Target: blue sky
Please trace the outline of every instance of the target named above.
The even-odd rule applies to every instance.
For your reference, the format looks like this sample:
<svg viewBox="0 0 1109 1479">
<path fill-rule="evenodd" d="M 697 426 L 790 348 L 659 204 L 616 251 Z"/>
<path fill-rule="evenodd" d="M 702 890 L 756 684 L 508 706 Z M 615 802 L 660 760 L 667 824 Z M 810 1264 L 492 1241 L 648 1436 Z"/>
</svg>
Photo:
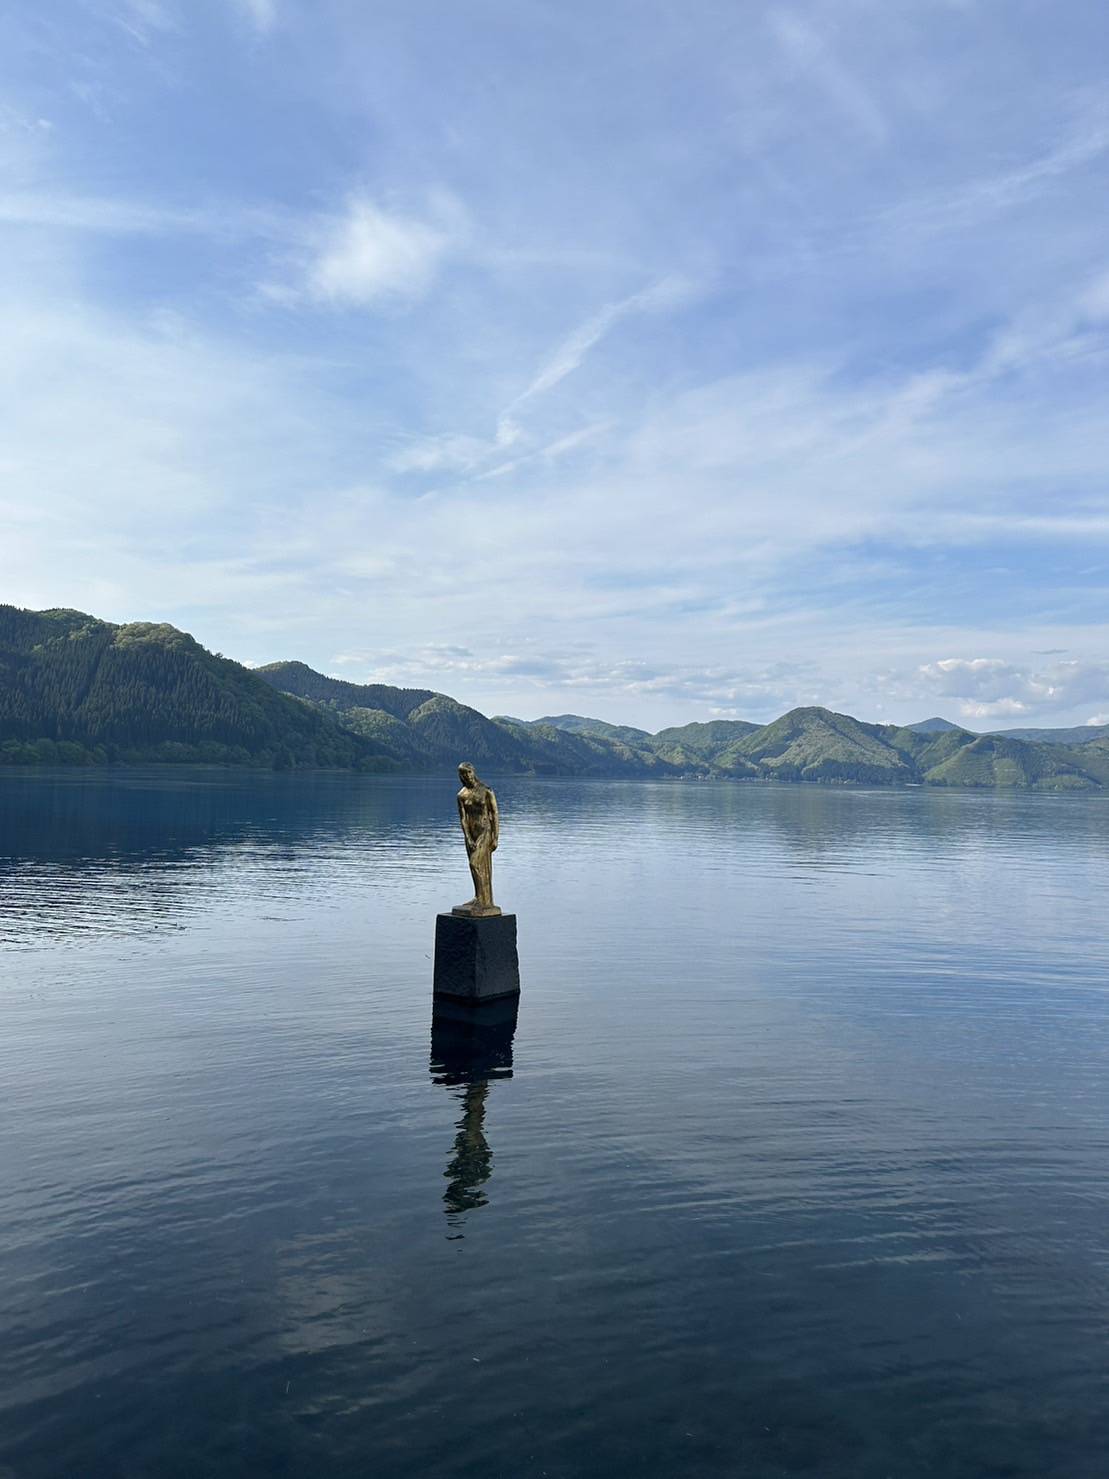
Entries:
<svg viewBox="0 0 1109 1479">
<path fill-rule="evenodd" d="M 873 719 L 912 720 L 938 712 L 980 728 L 1109 718 L 1109 7 L 1092 0 L 813 0 L 795 4 L 660 0 L 46 0 L 0 17 L 0 512 L 0 598 L 27 606 L 71 605 L 114 620 L 169 619 L 209 646 L 252 663 L 294 656 L 335 675 L 440 688 L 491 713 L 587 712 L 648 727 L 722 715 L 762 719 L 813 701 Z"/>
</svg>

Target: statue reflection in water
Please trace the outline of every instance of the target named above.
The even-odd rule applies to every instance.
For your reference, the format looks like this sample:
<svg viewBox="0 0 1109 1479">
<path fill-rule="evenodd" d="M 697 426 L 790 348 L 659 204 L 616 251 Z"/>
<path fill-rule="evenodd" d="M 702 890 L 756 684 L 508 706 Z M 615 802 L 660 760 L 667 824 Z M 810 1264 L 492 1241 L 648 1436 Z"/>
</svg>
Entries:
<svg viewBox="0 0 1109 1479">
<path fill-rule="evenodd" d="M 430 1071 L 434 1082 L 458 1092 L 462 1113 L 445 1173 L 448 1185 L 442 1198 L 452 1237 L 461 1237 L 467 1214 L 487 1204 L 484 1187 L 491 1174 L 493 1157 L 484 1130 L 485 1106 L 493 1081 L 512 1078 L 512 1050 L 518 1010 L 518 996 L 474 1007 L 437 999 L 433 1012 Z"/>
</svg>

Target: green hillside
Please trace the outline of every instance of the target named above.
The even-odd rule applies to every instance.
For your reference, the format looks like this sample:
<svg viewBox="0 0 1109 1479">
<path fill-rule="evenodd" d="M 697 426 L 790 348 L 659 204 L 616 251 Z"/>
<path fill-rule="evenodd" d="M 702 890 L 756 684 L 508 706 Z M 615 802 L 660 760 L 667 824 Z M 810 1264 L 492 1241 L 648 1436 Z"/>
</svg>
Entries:
<svg viewBox="0 0 1109 1479">
<path fill-rule="evenodd" d="M 514 729 L 532 757 L 532 766 L 536 774 L 593 776 L 622 775 L 643 777 L 681 774 L 683 769 L 672 765 L 641 744 L 629 744 L 620 739 L 594 733 L 569 731 L 538 721 L 526 722 L 501 719 L 495 722 Z"/>
<path fill-rule="evenodd" d="M 204 649 L 191 637 L 167 624 L 112 624 L 73 610 L 27 611 L 0 605 L 0 764 L 202 761 L 287 768 L 338 767 L 377 771 L 444 773 L 466 758 L 485 772 L 560 777 L 686 777 L 799 783 L 994 788 L 1061 791 L 1109 789 L 1109 737 L 1090 730 L 1052 731 L 1049 743 L 1002 734 L 977 735 L 938 718 L 905 727 L 871 724 L 818 707 L 801 707 L 763 726 L 740 720 L 714 720 L 665 729 L 656 734 L 571 714 L 532 721 L 488 717 L 443 693 L 332 679 L 299 662 L 280 662 L 253 670 Z"/>
<path fill-rule="evenodd" d="M 361 685 L 327 677 L 298 662 L 279 662 L 254 670 L 260 679 L 284 693 L 312 702 L 340 723 L 392 750 L 397 761 L 417 761 L 417 768 L 436 768 L 457 763 L 462 758 L 500 770 L 527 771 L 531 768 L 526 744 L 510 729 L 447 696 L 427 690 L 394 688 L 387 685 Z"/>
<path fill-rule="evenodd" d="M 1109 738 L 1109 725 L 1088 725 L 1065 728 L 1040 728 L 1016 729 L 991 732 L 998 737 L 1074 747 L 1082 747 L 1093 742 Z"/>
<path fill-rule="evenodd" d="M 416 708 L 440 696 L 431 690 L 401 688 L 377 684 L 356 684 L 322 675 L 300 661 L 282 661 L 268 664 L 252 670 L 270 686 L 283 692 L 341 709 L 356 707 L 383 711 L 405 721 Z"/>
<path fill-rule="evenodd" d="M 850 717 L 815 707 L 798 708 L 740 740 L 734 747 L 737 756 L 757 765 L 762 773 L 781 780 L 835 783 L 897 784 L 917 780 L 916 767 L 887 740 L 883 726 L 866 725 Z"/>
<path fill-rule="evenodd" d="M 986 732 L 993 737 L 1072 747 L 1078 747 L 1109 738 L 1109 724 L 1086 724 L 1079 726 L 1052 728 L 1017 728 Z M 969 732 L 943 718 L 935 717 L 906 727 L 921 734 L 955 731 L 965 733 Z"/>
<path fill-rule="evenodd" d="M 509 721 L 514 723 L 548 727 L 574 734 L 590 735 L 617 740 L 633 744 L 650 738 L 649 732 L 631 726 L 619 725 L 602 720 L 570 714 L 555 716 L 547 716 L 534 721 Z"/>
<path fill-rule="evenodd" d="M 674 774 L 678 771 L 647 749 L 624 742 L 623 734 L 649 739 L 645 732 L 564 715 L 569 725 L 503 718 L 491 719 L 447 696 L 426 691 L 357 684 L 329 678 L 297 662 L 279 662 L 255 670 L 259 677 L 281 690 L 317 705 L 339 723 L 385 747 L 400 766 L 424 770 L 449 768 L 465 758 L 491 772 L 572 776 Z"/>
<path fill-rule="evenodd" d="M 905 727 L 919 734 L 937 734 L 960 730 L 959 726 L 941 717 L 936 716 L 925 720 L 914 723 Z"/>
<path fill-rule="evenodd" d="M 1078 749 L 977 735 L 941 719 L 904 727 L 870 724 L 814 706 L 796 709 L 763 727 L 741 720 L 716 720 L 669 728 L 653 734 L 571 714 L 530 721 L 502 717 L 491 720 L 445 696 L 328 679 L 299 664 L 285 663 L 258 670 L 266 680 L 291 685 L 290 691 L 326 706 L 338 720 L 389 748 L 400 767 L 439 768 L 466 756 L 491 771 L 558 776 L 689 776 L 802 783 L 1014 788 L 1048 790 L 1096 789 L 1109 784 L 1109 747 L 1090 742 Z M 372 711 L 358 706 L 371 699 L 380 707 Z"/>
<path fill-rule="evenodd" d="M 335 725 L 315 710 L 278 693 L 239 664 L 205 650 L 188 635 L 166 624 L 137 623 L 117 626 L 72 610 L 27 611 L 0 605 L 0 763 L 92 763 L 108 761 L 198 761 L 291 768 L 299 766 L 384 767 L 393 764 L 385 752 Z"/>
<path fill-rule="evenodd" d="M 1067 757 L 1071 763 L 1077 766 L 1087 775 L 1101 785 L 1109 787 L 1109 735 L 1097 741 L 1084 743 L 1069 750 Z"/>
<path fill-rule="evenodd" d="M 1095 788 L 1099 783 L 1092 774 L 1077 763 L 1076 753 L 1058 745 L 1035 745 L 994 735 L 975 737 L 944 758 L 924 769 L 924 778 L 929 784 L 968 787 L 995 787 L 1061 790 Z"/>
</svg>

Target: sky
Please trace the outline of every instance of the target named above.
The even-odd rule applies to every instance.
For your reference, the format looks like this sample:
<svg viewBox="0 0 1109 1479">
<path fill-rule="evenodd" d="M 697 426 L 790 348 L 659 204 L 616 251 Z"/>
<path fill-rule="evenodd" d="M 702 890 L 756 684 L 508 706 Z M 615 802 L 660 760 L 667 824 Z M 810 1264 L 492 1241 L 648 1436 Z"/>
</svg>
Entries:
<svg viewBox="0 0 1109 1479">
<path fill-rule="evenodd" d="M 252 664 L 293 657 L 336 676 L 443 690 L 487 713 L 595 715 L 648 728 L 725 716 L 765 721 L 800 703 L 901 723 L 939 714 L 976 728 L 1109 722 L 1109 7 L 1095 0 L 359 0 L 43 0 L 0 12 L 0 601 L 35 608 L 70 606 L 115 621 L 172 621 L 211 648 Z"/>
</svg>

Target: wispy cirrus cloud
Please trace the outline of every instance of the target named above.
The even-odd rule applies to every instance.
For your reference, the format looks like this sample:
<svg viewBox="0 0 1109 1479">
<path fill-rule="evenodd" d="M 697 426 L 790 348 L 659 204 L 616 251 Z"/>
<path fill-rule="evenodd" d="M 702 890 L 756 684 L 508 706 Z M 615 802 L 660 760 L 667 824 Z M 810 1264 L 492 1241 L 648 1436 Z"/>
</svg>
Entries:
<svg viewBox="0 0 1109 1479">
<path fill-rule="evenodd" d="M 167 0 L 120 0 L 109 12 L 120 26 L 133 38 L 145 46 L 152 45 L 158 37 L 178 30 L 179 21 L 175 9 Z"/>
<path fill-rule="evenodd" d="M 842 112 L 861 134 L 877 145 L 886 144 L 889 130 L 881 110 L 868 90 L 840 60 L 828 36 L 795 9 L 775 5 L 770 12 L 769 21 L 771 30 L 793 67 L 820 89 L 833 106 Z"/>
<path fill-rule="evenodd" d="M 618 301 L 607 304 L 572 332 L 560 343 L 519 396 L 509 404 L 506 414 L 510 415 L 529 401 L 551 390 L 580 367 L 588 354 L 624 319 L 639 314 L 662 313 L 687 304 L 694 295 L 694 285 L 682 275 L 671 275 Z"/>
<path fill-rule="evenodd" d="M 397 472 L 453 470 L 486 478 L 504 475 L 536 457 L 548 460 L 562 456 L 597 436 L 602 428 L 596 424 L 579 427 L 537 446 L 521 424 L 532 403 L 556 389 L 566 379 L 580 369 L 590 352 L 625 320 L 640 314 L 661 314 L 687 306 L 697 294 L 693 282 L 674 274 L 602 307 L 562 339 L 546 357 L 524 389 L 496 414 L 494 431 L 487 437 L 459 434 L 438 435 L 412 444 L 394 455 L 390 464 Z M 530 441 L 508 461 L 503 461 L 503 453 Z"/>
<path fill-rule="evenodd" d="M 31 191 L 9 191 L 0 193 L 0 224 L 114 235 L 166 235 L 182 233 L 227 234 L 234 220 L 201 208 L 179 208 L 132 199 L 90 196 L 49 189 Z"/>
<path fill-rule="evenodd" d="M 994 6 L 870 5 L 814 0 L 764 9 L 567 2 L 556 15 L 443 11 L 430 29 L 400 0 L 366 9 L 332 2 L 62 1 L 16 11 L 0 127 L 3 356 L 0 570 L 9 599 L 175 619 L 221 650 L 328 664 L 338 645 L 411 680 L 511 713 L 588 706 L 647 727 L 721 711 L 760 719 L 800 701 L 907 719 L 950 705 L 1003 705 L 1074 722 L 1105 711 L 1097 670 L 1109 645 L 1103 598 L 1109 567 L 1105 377 L 1109 362 L 1109 144 L 1098 70 L 1104 17 L 1083 0 L 1060 28 L 1030 8 L 1016 31 Z M 984 655 L 1002 671 L 930 670 Z"/>
</svg>

